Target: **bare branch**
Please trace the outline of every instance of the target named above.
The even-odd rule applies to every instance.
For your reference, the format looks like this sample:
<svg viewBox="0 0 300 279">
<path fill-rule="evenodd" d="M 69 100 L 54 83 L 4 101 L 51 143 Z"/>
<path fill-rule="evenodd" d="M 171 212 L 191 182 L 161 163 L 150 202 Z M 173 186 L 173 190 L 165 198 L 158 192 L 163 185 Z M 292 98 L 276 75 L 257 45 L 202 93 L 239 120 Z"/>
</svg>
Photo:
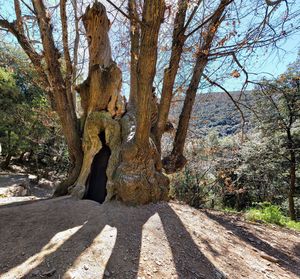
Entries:
<svg viewBox="0 0 300 279">
<path fill-rule="evenodd" d="M 125 17 L 130 20 L 131 18 L 129 17 L 131 16 L 127 14 L 121 9 L 111 1 L 109 0 L 105 0 L 110 4 Z M 142 25 L 146 24 L 145 23 L 141 21 L 140 20 L 138 17 L 135 17 L 135 20 Z"/>
<path fill-rule="evenodd" d="M 27 10 L 30 10 L 34 15 L 35 13 L 35 11 L 23 0 L 20 1 L 29 9 Z"/>
<path fill-rule="evenodd" d="M 242 129 L 241 127 L 242 133 L 242 137 L 241 139 L 243 143 L 244 137 L 244 131 L 245 121 L 245 117 L 243 112 L 236 101 L 228 91 L 222 86 L 216 82 L 211 80 L 207 75 L 203 73 L 203 77 L 212 85 L 217 87 L 224 91 L 226 94 L 230 99 L 233 103 L 235 107 L 236 107 L 240 114 L 242 119 Z"/>
<path fill-rule="evenodd" d="M 200 25 L 199 25 L 187 34 L 186 37 L 189 37 L 204 26 L 215 17 L 215 11 L 213 14 L 202 21 Z M 232 2 L 234 1 L 232 0 L 231 1 L 230 0 L 228 4 L 227 1 L 223 1 L 224 3 L 222 4 L 224 7 L 228 5 Z"/>
<path fill-rule="evenodd" d="M 75 22 L 75 38 L 73 52 L 73 66 L 72 64 L 73 70 L 73 74 L 72 79 L 73 85 L 76 83 L 77 75 L 78 55 L 79 43 L 80 36 L 79 31 L 79 22 L 77 6 L 77 0 L 72 0 L 72 4 L 74 12 Z"/>
<path fill-rule="evenodd" d="M 69 49 L 68 36 L 68 27 L 67 23 L 66 6 L 66 1 L 68 0 L 61 0 L 60 3 L 60 10 L 62 29 L 62 39 L 63 43 L 64 55 L 66 66 L 67 73 L 66 74 L 65 85 L 66 87 L 67 97 L 70 105 L 74 104 L 72 110 L 74 110 L 76 104 L 75 93 L 72 89 L 72 88 L 73 66 L 71 60 Z"/>
<path fill-rule="evenodd" d="M 279 0 L 273 1 L 269 0 L 265 0 L 266 4 L 269 6 L 274 6 L 279 4 L 284 0 Z"/>
<path fill-rule="evenodd" d="M 184 27 L 183 26 L 183 30 L 186 30 L 189 25 L 194 17 L 198 9 L 200 4 L 203 0 L 198 0 L 197 4 L 196 5 L 190 15 Z"/>
</svg>

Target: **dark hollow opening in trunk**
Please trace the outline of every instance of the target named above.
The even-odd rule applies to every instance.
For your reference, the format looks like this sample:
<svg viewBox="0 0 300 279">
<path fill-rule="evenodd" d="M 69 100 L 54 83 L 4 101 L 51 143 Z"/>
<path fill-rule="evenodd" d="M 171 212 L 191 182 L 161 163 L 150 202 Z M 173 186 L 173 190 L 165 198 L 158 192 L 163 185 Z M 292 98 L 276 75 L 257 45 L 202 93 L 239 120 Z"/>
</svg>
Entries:
<svg viewBox="0 0 300 279">
<path fill-rule="evenodd" d="M 101 132 L 99 135 L 99 139 L 101 140 L 102 146 L 101 150 L 96 154 L 93 160 L 89 177 L 87 181 L 87 192 L 84 199 L 88 199 L 96 201 L 100 203 L 103 203 L 106 197 L 107 193 L 106 185 L 107 179 L 106 171 L 110 155 L 111 155 L 111 151 L 105 141 L 105 133 Z"/>
</svg>

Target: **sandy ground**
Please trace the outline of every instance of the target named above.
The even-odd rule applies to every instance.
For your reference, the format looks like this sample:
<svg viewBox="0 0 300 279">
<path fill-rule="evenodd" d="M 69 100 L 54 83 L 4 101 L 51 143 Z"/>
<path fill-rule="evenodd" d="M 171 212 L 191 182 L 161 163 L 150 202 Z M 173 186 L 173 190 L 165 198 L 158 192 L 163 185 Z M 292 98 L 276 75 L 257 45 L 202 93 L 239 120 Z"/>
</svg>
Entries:
<svg viewBox="0 0 300 279">
<path fill-rule="evenodd" d="M 177 203 L 163 203 L 134 207 L 129 207 L 117 202 L 113 202 L 100 205 L 95 202 L 87 200 L 80 201 L 66 197 L 40 201 L 28 201 L 22 204 L 16 203 L 0 206 L 0 278 L 118 278 L 122 279 L 133 278 L 181 278 L 201 278 L 206 279 L 237 278 L 300 278 L 300 234 L 286 229 L 244 222 L 240 216 L 224 214 L 216 211 L 202 211 Z"/>
</svg>

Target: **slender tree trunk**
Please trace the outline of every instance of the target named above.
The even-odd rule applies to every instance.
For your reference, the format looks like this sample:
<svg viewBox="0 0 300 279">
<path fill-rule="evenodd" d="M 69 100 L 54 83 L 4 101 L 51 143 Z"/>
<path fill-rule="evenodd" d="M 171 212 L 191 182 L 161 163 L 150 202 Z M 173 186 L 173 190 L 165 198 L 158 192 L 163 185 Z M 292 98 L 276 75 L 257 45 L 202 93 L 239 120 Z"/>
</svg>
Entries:
<svg viewBox="0 0 300 279">
<path fill-rule="evenodd" d="M 18 162 L 22 164 L 23 162 L 24 164 L 24 156 L 26 153 L 26 151 L 25 151 L 21 153 L 18 159 Z"/>
<path fill-rule="evenodd" d="M 173 149 L 170 155 L 163 159 L 164 170 L 168 173 L 173 173 L 178 171 L 184 167 L 187 161 L 183 154 L 185 142 L 192 110 L 195 100 L 196 95 L 201 77 L 206 66 L 208 61 L 208 55 L 210 51 L 211 45 L 220 24 L 223 19 L 223 13 L 227 5 L 229 5 L 233 0 L 222 0 L 219 5 L 214 14 L 209 25 L 208 24 L 206 35 L 202 37 L 202 42 L 199 49 L 191 80 L 188 88 L 186 94 L 183 107 L 181 112 L 175 138 L 173 145 Z"/>
<path fill-rule="evenodd" d="M 63 78 L 59 61 L 60 55 L 55 45 L 52 32 L 52 28 L 49 15 L 47 13 L 46 9 L 42 0 L 33 0 L 33 5 L 38 18 L 38 23 L 44 50 L 45 60 L 47 64 L 48 76 L 49 81 L 54 103 L 54 107 L 60 119 L 62 125 L 62 129 L 67 143 L 70 158 L 71 166 L 68 179 L 57 188 L 54 195 L 62 195 L 67 193 L 68 187 L 74 183 L 79 174 L 83 157 L 79 128 L 77 119 L 71 94 L 69 80 L 66 84 Z M 64 42 L 66 41 L 64 37 Z"/>
<path fill-rule="evenodd" d="M 289 208 L 289 214 L 291 219 L 294 220 L 297 218 L 296 213 L 294 201 L 294 197 L 296 188 L 296 157 L 292 135 L 290 130 L 289 128 L 287 132 L 288 142 L 288 146 L 290 154 L 290 174 L 289 172 L 290 178 L 290 183 L 288 196 Z"/>
<path fill-rule="evenodd" d="M 7 133 L 8 139 L 7 150 L 7 154 L 5 158 L 5 161 L 1 164 L 1 168 L 6 169 L 7 169 L 10 163 L 12 156 L 11 139 L 11 131 L 8 131 L 8 135 Z"/>
<path fill-rule="evenodd" d="M 160 104 L 159 105 L 158 119 L 154 128 L 155 141 L 159 152 L 161 152 L 161 139 L 166 127 L 167 122 L 171 103 L 174 84 L 179 67 L 179 65 L 184 44 L 186 40 L 186 36 L 184 34 L 185 29 L 184 27 L 186 15 L 187 5 L 187 1 L 183 0 L 178 1 L 178 10 L 175 17 L 174 24 L 173 36 L 171 56 L 168 68 L 166 68 L 164 72 L 163 85 Z"/>
<path fill-rule="evenodd" d="M 290 187 L 288 201 L 289 199 L 289 211 L 290 217 L 292 220 L 296 220 L 296 214 L 294 200 L 295 191 L 296 179 L 296 163 L 294 151 L 292 155 L 291 153 L 291 157 L 290 176 Z"/>
<path fill-rule="evenodd" d="M 197 91 L 201 76 L 205 67 L 207 63 L 206 55 L 199 55 L 190 84 L 186 94 L 182 111 L 179 118 L 178 128 L 177 129 L 173 146 L 173 149 L 170 156 L 166 157 L 163 162 L 164 163 L 164 167 L 167 173 L 172 173 L 177 171 L 181 169 L 186 163 L 186 159 L 183 155 L 183 153 L 189 122 L 191 116 L 192 110 L 194 104 Z"/>
<path fill-rule="evenodd" d="M 13 155 L 9 152 L 6 156 L 4 161 L 1 165 L 2 170 L 3 169 L 7 169 L 10 163 L 12 156 Z"/>
<path fill-rule="evenodd" d="M 137 21 L 138 17 L 137 9 L 135 0 L 129 0 L 128 2 L 128 6 L 129 14 L 131 18 L 130 23 L 130 35 L 131 47 L 130 51 L 131 55 L 130 66 L 130 93 L 128 106 L 128 110 L 132 111 L 136 111 L 138 90 L 137 87 L 138 81 L 137 64 L 139 57 L 140 39 L 141 33 L 140 29 L 140 25 Z"/>
<path fill-rule="evenodd" d="M 73 119 L 74 115 L 72 115 L 66 111 L 60 114 L 60 120 L 62 125 L 62 129 L 67 143 L 70 161 L 70 166 L 68 174 L 67 179 L 58 186 L 55 191 L 54 196 L 59 196 L 67 194 L 69 186 L 73 185 L 78 177 L 81 169 L 83 158 L 83 153 L 81 143 L 79 128 L 77 128 L 77 119 Z"/>
</svg>

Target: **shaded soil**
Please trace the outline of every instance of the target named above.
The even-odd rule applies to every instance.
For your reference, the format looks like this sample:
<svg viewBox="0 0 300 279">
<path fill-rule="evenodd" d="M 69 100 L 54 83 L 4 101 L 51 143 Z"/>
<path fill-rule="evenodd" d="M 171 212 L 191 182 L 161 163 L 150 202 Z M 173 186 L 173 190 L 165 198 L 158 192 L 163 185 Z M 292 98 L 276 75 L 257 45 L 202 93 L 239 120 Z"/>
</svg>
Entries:
<svg viewBox="0 0 300 279">
<path fill-rule="evenodd" d="M 185 205 L 174 203 L 163 203 L 134 207 L 129 207 L 117 202 L 106 203 L 102 205 L 90 200 L 77 201 L 68 197 L 49 200 L 31 201 L 21 205 L 13 204 L 0 206 L 0 278 L 39 278 L 43 277 L 56 278 L 174 278 L 184 279 L 189 278 L 237 278 L 300 278 L 300 260 L 299 256 L 300 234 L 286 229 L 244 222 L 241 217 L 218 212 L 197 210 Z"/>
</svg>

